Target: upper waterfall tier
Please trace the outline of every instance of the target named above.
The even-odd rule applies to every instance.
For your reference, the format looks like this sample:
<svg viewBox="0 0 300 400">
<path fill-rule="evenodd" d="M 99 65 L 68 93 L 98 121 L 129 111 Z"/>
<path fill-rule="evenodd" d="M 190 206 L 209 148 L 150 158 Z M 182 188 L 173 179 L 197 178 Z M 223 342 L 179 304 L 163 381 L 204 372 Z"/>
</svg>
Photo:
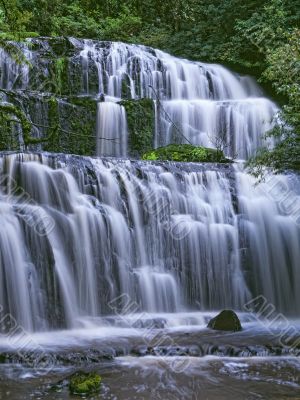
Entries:
<svg viewBox="0 0 300 400">
<path fill-rule="evenodd" d="M 174 57 L 161 51 L 138 45 L 132 45 L 116 42 L 101 42 L 89 40 L 40 38 L 28 40 L 27 44 L 16 44 L 22 57 L 17 61 L 2 50 L 0 54 L 0 86 L 10 91 L 20 89 L 36 99 L 37 94 L 50 93 L 59 97 L 59 119 L 66 130 L 70 129 L 67 116 L 71 110 L 64 111 L 63 107 L 68 108 L 68 101 L 75 105 L 73 96 L 89 96 L 95 101 L 105 100 L 106 105 L 95 107 L 95 131 L 90 134 L 97 137 L 92 154 L 103 156 L 125 156 L 133 153 L 130 148 L 133 140 L 126 119 L 143 119 L 143 113 L 134 118 L 125 114 L 127 110 L 115 104 L 123 100 L 152 99 L 155 104 L 153 108 L 154 131 L 149 133 L 152 137 L 151 148 L 172 143 L 185 143 L 187 138 L 192 144 L 217 147 L 221 144 L 227 156 L 246 159 L 253 155 L 258 148 L 267 145 L 272 146 L 274 141 L 264 139 L 265 133 L 274 127 L 278 108 L 273 102 L 264 97 L 261 90 L 252 78 L 234 74 L 222 66 L 190 61 Z M 50 107 L 40 98 L 41 105 L 24 105 L 25 99 L 11 95 L 10 100 L 21 105 L 32 120 L 40 126 L 40 114 L 46 110 L 47 115 L 43 115 L 42 120 L 49 120 Z M 36 137 L 45 137 L 45 129 L 42 127 L 34 131 Z M 140 131 L 140 142 L 145 141 Z M 77 152 L 87 147 L 80 145 Z M 82 130 L 82 122 L 76 123 Z M 86 111 L 87 116 L 91 110 L 90 106 Z M 134 131 L 141 130 L 140 126 L 136 129 L 131 127 Z M 74 152 L 73 145 L 68 152 Z"/>
<path fill-rule="evenodd" d="M 211 99 L 215 100 L 244 99 L 250 96 L 257 97 L 262 96 L 262 92 L 252 79 L 248 77 L 243 77 L 232 73 L 222 66 L 189 61 L 171 56 L 161 51 L 138 45 L 133 45 L 117 42 L 103 42 L 76 39 L 62 40 L 60 46 L 52 40 L 42 39 L 30 39 L 26 45 L 17 45 L 29 64 L 18 64 L 20 60 L 15 60 L 2 50 L 0 55 L 1 87 L 7 89 L 46 89 L 55 89 L 55 81 L 54 70 L 57 66 L 57 59 L 60 63 L 67 62 L 69 75 L 67 78 L 70 84 L 69 93 L 78 94 L 93 94 L 104 93 L 108 96 L 119 98 L 141 98 L 145 97 L 156 98 L 156 94 L 162 99 Z"/>
<path fill-rule="evenodd" d="M 139 310 L 154 313 L 196 309 L 209 310 L 230 307 L 243 310 L 244 303 L 261 294 L 280 311 L 298 315 L 300 310 L 299 271 L 300 244 L 299 239 L 299 195 L 292 190 L 300 183 L 291 176 L 272 177 L 265 183 L 256 187 L 252 178 L 232 166 L 167 163 L 162 164 L 128 160 L 83 158 L 72 156 L 26 154 L 3 154 L 0 159 L 0 303 L 6 312 L 14 316 L 24 329 L 35 330 L 76 326 L 81 318 L 91 318 L 114 313 L 109 302 L 114 301 L 118 311 L 125 311 L 128 300 L 136 305 Z"/>
<path fill-rule="evenodd" d="M 124 94 L 124 84 L 128 87 L 130 98 L 147 97 L 156 97 L 155 90 L 160 99 L 213 99 L 217 100 L 234 99 L 243 99 L 251 95 L 258 96 L 262 93 L 250 78 L 242 78 L 231 73 L 222 66 L 191 62 L 173 57 L 161 51 L 148 48 L 144 46 L 126 44 L 117 42 L 104 45 L 88 40 L 83 42 L 71 39 L 75 46 L 84 48 L 80 53 L 84 74 L 84 86 L 87 93 L 89 89 L 89 63 L 94 63 L 97 69 L 99 85 L 98 90 L 112 97 L 122 98 Z"/>
</svg>

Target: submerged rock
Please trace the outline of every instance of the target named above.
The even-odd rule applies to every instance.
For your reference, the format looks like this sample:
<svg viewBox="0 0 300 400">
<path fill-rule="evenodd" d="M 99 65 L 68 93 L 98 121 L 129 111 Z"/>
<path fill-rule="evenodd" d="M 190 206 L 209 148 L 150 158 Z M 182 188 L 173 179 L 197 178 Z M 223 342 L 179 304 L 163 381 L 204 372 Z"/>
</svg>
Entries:
<svg viewBox="0 0 300 400">
<path fill-rule="evenodd" d="M 94 373 L 87 373 L 79 372 L 75 374 L 70 378 L 69 389 L 71 393 L 71 394 L 80 395 L 90 395 L 95 393 L 99 391 L 100 390 L 101 382 L 101 378 L 98 374 Z"/>
<path fill-rule="evenodd" d="M 222 312 L 212 319 L 210 320 L 207 327 L 215 330 L 228 331 L 241 331 L 242 327 L 239 319 L 237 315 L 234 311 L 230 310 L 223 310 Z"/>
</svg>

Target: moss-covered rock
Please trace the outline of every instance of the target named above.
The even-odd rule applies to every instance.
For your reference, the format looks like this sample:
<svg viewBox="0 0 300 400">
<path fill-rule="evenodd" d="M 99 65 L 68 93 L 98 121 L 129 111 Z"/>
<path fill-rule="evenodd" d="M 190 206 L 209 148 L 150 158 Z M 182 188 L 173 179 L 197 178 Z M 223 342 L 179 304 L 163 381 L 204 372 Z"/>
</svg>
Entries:
<svg viewBox="0 0 300 400">
<path fill-rule="evenodd" d="M 155 127 L 155 111 L 154 104 L 153 100 L 149 99 L 141 99 L 139 100 L 122 100 L 119 104 L 125 107 L 127 117 L 128 131 L 129 136 L 128 140 L 129 148 L 129 154 L 135 157 L 139 157 L 146 152 L 150 150 L 153 146 L 153 142 Z"/>
<path fill-rule="evenodd" d="M 53 74 L 53 87 L 52 89 L 54 93 L 58 94 L 67 93 L 69 81 L 68 72 L 68 65 L 69 59 L 66 57 L 61 57 L 53 60 L 54 67 L 52 72 Z"/>
<path fill-rule="evenodd" d="M 13 122 L 13 118 L 14 114 L 1 109 L 1 104 L 0 107 L 0 151 L 9 150 L 16 151 L 20 150 L 19 135 L 18 130 L 19 122 Z"/>
<path fill-rule="evenodd" d="M 210 328 L 214 330 L 227 331 L 241 331 L 242 327 L 239 319 L 237 315 L 234 311 L 230 310 L 224 310 L 214 318 L 210 320 L 208 324 L 208 328 Z"/>
<path fill-rule="evenodd" d="M 56 129 L 58 133 L 52 135 L 53 140 L 50 140 L 44 148 L 48 151 L 53 152 L 63 152 L 81 155 L 91 155 L 95 153 L 96 145 L 96 141 L 95 136 L 96 132 L 96 102 L 88 98 L 79 98 L 78 96 L 77 100 L 73 99 L 71 103 L 67 102 L 61 103 L 59 107 L 57 106 L 57 112 L 55 113 L 54 105 L 52 106 L 53 112 L 49 108 L 49 120 L 51 121 L 52 131 Z"/>
<path fill-rule="evenodd" d="M 50 53 L 58 57 L 64 56 L 68 54 L 72 55 L 76 50 L 76 48 L 74 44 L 69 38 L 65 37 L 38 37 L 34 36 L 26 36 L 32 38 L 29 44 L 32 51 L 36 51 L 45 54 Z"/>
<path fill-rule="evenodd" d="M 175 144 L 172 144 L 165 147 L 161 147 L 159 148 L 145 153 L 142 158 L 144 160 L 149 160 L 153 161 L 157 160 L 164 161 L 191 162 L 215 162 L 222 163 L 231 162 L 230 160 L 226 159 L 223 152 L 219 150 L 208 148 L 190 145 L 191 144 L 183 144 L 179 145 Z"/>
<path fill-rule="evenodd" d="M 71 96 L 67 97 L 67 102 L 76 106 L 90 108 L 95 114 L 97 107 L 97 103 L 94 97 L 92 96 L 84 95 L 80 95 L 82 96 Z"/>
<path fill-rule="evenodd" d="M 6 361 L 6 355 L 4 354 L 0 354 L 0 364 L 4 364 Z"/>
<path fill-rule="evenodd" d="M 17 123 L 21 126 L 23 134 L 23 140 L 26 145 L 30 143 L 36 139 L 31 137 L 31 131 L 32 127 L 29 121 L 24 112 L 13 104 L 6 103 L 0 104 L 0 122 L 6 122 L 6 126 L 10 131 L 10 126 L 13 122 L 13 124 L 17 124 Z M 12 134 L 14 132 L 9 132 Z"/>
<path fill-rule="evenodd" d="M 23 140 L 28 150 L 35 150 L 40 149 L 51 152 L 63 152 L 81 155 L 94 155 L 96 147 L 96 124 L 97 102 L 92 96 L 80 96 L 58 97 L 51 94 L 40 94 L 32 93 L 26 94 L 7 91 L 7 95 L 11 104 L 6 103 L 0 104 L 0 150 L 20 150 L 20 137 L 23 136 Z M 37 131 L 34 127 L 38 128 L 39 134 Z M 14 118 L 17 122 L 12 122 Z"/>
<path fill-rule="evenodd" d="M 75 374 L 70 378 L 69 389 L 72 395 L 73 394 L 82 396 L 91 395 L 98 392 L 100 390 L 102 378 L 97 374 L 95 373 L 87 373 L 79 372 Z"/>
</svg>

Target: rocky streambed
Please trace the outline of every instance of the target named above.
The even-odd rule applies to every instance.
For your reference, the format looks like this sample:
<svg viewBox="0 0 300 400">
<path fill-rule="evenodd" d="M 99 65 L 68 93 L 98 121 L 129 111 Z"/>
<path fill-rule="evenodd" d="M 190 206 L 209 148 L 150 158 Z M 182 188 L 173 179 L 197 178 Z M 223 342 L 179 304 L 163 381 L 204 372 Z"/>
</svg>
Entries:
<svg viewBox="0 0 300 400">
<path fill-rule="evenodd" d="M 242 332 L 224 332 L 211 330 L 205 327 L 209 314 L 192 313 L 185 316 L 186 320 L 176 325 L 174 315 L 156 316 L 151 320 L 140 320 L 139 326 L 130 327 L 130 321 L 104 319 L 93 326 L 74 330 L 31 335 L 31 344 L 25 349 L 8 349 L 4 341 L 1 342 L 0 389 L 0 399 L 66 399 L 79 398 L 70 394 L 69 387 L 70 376 L 79 371 L 95 372 L 102 377 L 100 392 L 87 398 L 95 399 L 228 399 L 299 399 L 300 394 L 300 336 L 295 335 L 284 342 L 279 325 L 272 332 L 252 315 L 241 314 L 243 328 Z M 297 329 L 298 323 L 290 321 Z M 201 318 L 204 324 L 198 324 Z"/>
</svg>

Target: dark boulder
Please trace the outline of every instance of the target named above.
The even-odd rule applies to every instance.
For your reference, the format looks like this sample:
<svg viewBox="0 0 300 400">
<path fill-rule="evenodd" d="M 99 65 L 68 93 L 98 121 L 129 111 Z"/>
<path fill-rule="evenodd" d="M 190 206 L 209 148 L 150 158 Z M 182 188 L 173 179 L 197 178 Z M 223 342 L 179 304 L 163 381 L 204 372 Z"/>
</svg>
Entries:
<svg viewBox="0 0 300 400">
<path fill-rule="evenodd" d="M 234 311 L 230 310 L 223 310 L 222 312 L 208 322 L 208 328 L 215 329 L 213 330 L 228 331 L 241 331 L 242 327 L 239 319 L 237 315 Z"/>
</svg>

